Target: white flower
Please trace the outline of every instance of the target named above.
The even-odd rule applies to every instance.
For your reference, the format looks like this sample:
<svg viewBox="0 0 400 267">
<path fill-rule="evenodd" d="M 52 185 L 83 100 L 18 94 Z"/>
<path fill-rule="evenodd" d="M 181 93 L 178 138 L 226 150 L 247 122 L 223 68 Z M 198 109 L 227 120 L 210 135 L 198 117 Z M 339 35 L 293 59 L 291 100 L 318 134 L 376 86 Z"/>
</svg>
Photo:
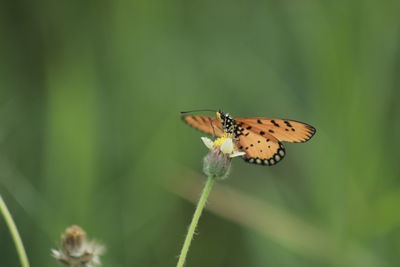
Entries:
<svg viewBox="0 0 400 267">
<path fill-rule="evenodd" d="M 236 147 L 233 142 L 231 135 L 227 134 L 219 138 L 214 141 L 206 137 L 201 137 L 201 139 L 206 146 L 208 148 L 211 150 L 215 148 L 219 148 L 219 150 L 223 153 L 227 155 L 231 158 L 245 155 L 245 152 L 238 151 Z"/>
<path fill-rule="evenodd" d="M 210 139 L 206 137 L 201 137 L 201 139 L 208 149 L 209 148 L 211 150 L 213 148 L 214 142 Z"/>
<path fill-rule="evenodd" d="M 245 153 L 237 150 L 232 138 L 232 134 L 224 134 L 222 137 L 218 138 L 214 141 L 208 138 L 204 137 L 201 138 L 203 142 L 210 151 L 204 158 L 203 163 L 203 170 L 206 175 L 218 179 L 225 179 L 229 174 L 230 169 L 231 165 L 231 158 L 239 156 L 243 156 Z"/>
</svg>

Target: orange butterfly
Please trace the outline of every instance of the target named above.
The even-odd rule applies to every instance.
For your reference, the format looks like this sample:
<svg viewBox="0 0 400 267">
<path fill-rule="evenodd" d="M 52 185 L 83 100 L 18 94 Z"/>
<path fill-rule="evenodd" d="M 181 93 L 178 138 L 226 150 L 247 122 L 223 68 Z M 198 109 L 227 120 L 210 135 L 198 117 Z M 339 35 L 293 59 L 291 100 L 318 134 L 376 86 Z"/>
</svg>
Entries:
<svg viewBox="0 0 400 267">
<path fill-rule="evenodd" d="M 218 111 L 215 118 L 209 116 L 195 115 L 185 115 L 181 118 L 191 126 L 203 132 L 220 137 L 224 134 L 232 134 L 238 149 L 246 153 L 243 157 L 247 162 L 261 165 L 273 165 L 282 160 L 286 154 L 285 149 L 281 142 L 307 142 L 315 133 L 317 129 L 307 124 L 292 120 L 269 118 L 237 118 L 233 119 L 230 115 L 221 111 Z"/>
</svg>

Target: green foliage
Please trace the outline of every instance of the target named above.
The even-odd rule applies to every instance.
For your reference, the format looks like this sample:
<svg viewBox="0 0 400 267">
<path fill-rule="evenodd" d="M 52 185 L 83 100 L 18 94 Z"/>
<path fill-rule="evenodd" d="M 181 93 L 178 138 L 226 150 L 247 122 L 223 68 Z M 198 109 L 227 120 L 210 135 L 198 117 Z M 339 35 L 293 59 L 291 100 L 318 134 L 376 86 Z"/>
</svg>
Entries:
<svg viewBox="0 0 400 267">
<path fill-rule="evenodd" d="M 400 155 L 399 85 L 400 23 L 398 19 L 399 1 L 209 1 L 33 1 L 9 0 L 1 4 L 0 12 L 0 190 L 18 226 L 32 266 L 56 266 L 49 253 L 66 227 L 76 223 L 108 247 L 103 266 L 174 266 L 194 207 L 178 195 L 198 197 L 200 189 L 191 183 L 201 176 L 201 161 L 207 150 L 199 139 L 201 135 L 180 122 L 179 111 L 201 108 L 223 109 L 235 116 L 260 116 L 288 118 L 306 122 L 318 128 L 316 136 L 307 144 L 288 144 L 286 158 L 274 167 L 258 167 L 234 159 L 230 177 L 216 186 L 234 188 L 249 203 L 262 203 L 253 209 L 231 200 L 229 194 L 219 198 L 218 207 L 204 214 L 198 228 L 199 233 L 192 245 L 187 266 L 263 267 L 268 266 L 400 266 L 400 197 L 399 166 L 396 161 Z M 17 266 L 18 259 L 4 221 L 0 220 L 0 266 Z M 209 205 L 210 209 L 218 191 L 212 191 Z"/>
</svg>

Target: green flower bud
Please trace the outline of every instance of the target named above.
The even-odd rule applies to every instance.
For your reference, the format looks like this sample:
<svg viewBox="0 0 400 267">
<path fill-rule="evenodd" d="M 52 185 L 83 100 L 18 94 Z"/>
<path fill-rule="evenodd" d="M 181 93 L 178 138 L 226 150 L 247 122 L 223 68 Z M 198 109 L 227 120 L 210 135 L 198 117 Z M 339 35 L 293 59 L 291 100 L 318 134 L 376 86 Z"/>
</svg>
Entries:
<svg viewBox="0 0 400 267">
<path fill-rule="evenodd" d="M 208 154 L 204 157 L 203 162 L 203 172 L 209 177 L 213 177 L 216 179 L 225 179 L 229 174 L 230 169 L 231 165 L 231 159 L 228 154 L 223 153 L 219 148 L 220 147 L 215 147 L 210 150 Z"/>
</svg>

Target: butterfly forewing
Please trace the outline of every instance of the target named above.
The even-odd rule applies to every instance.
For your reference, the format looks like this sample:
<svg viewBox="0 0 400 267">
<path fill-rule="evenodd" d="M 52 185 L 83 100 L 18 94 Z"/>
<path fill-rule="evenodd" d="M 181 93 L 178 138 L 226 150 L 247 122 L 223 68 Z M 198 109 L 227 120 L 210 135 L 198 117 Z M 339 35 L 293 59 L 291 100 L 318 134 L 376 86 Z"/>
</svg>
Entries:
<svg viewBox="0 0 400 267">
<path fill-rule="evenodd" d="M 269 118 L 236 118 L 235 121 L 240 124 L 241 124 L 243 128 L 253 132 L 260 135 L 270 134 L 280 141 L 289 142 L 305 142 L 309 140 L 315 133 L 315 128 L 307 124 L 301 122 L 290 120 L 279 119 Z"/>
<path fill-rule="evenodd" d="M 285 150 L 282 144 L 276 138 L 271 135 L 266 133 L 262 135 L 256 134 L 255 132 L 248 130 L 244 130 L 242 134 L 239 136 L 237 145 L 240 150 L 247 154 L 243 156 L 245 160 L 251 163 L 266 165 L 273 165 L 280 161 L 285 155 Z"/>
<path fill-rule="evenodd" d="M 203 132 L 217 136 L 222 136 L 223 134 L 223 128 L 221 123 L 215 118 L 209 116 L 193 115 L 185 115 L 187 116 L 182 116 L 182 118 L 186 123 L 199 130 Z"/>
</svg>

